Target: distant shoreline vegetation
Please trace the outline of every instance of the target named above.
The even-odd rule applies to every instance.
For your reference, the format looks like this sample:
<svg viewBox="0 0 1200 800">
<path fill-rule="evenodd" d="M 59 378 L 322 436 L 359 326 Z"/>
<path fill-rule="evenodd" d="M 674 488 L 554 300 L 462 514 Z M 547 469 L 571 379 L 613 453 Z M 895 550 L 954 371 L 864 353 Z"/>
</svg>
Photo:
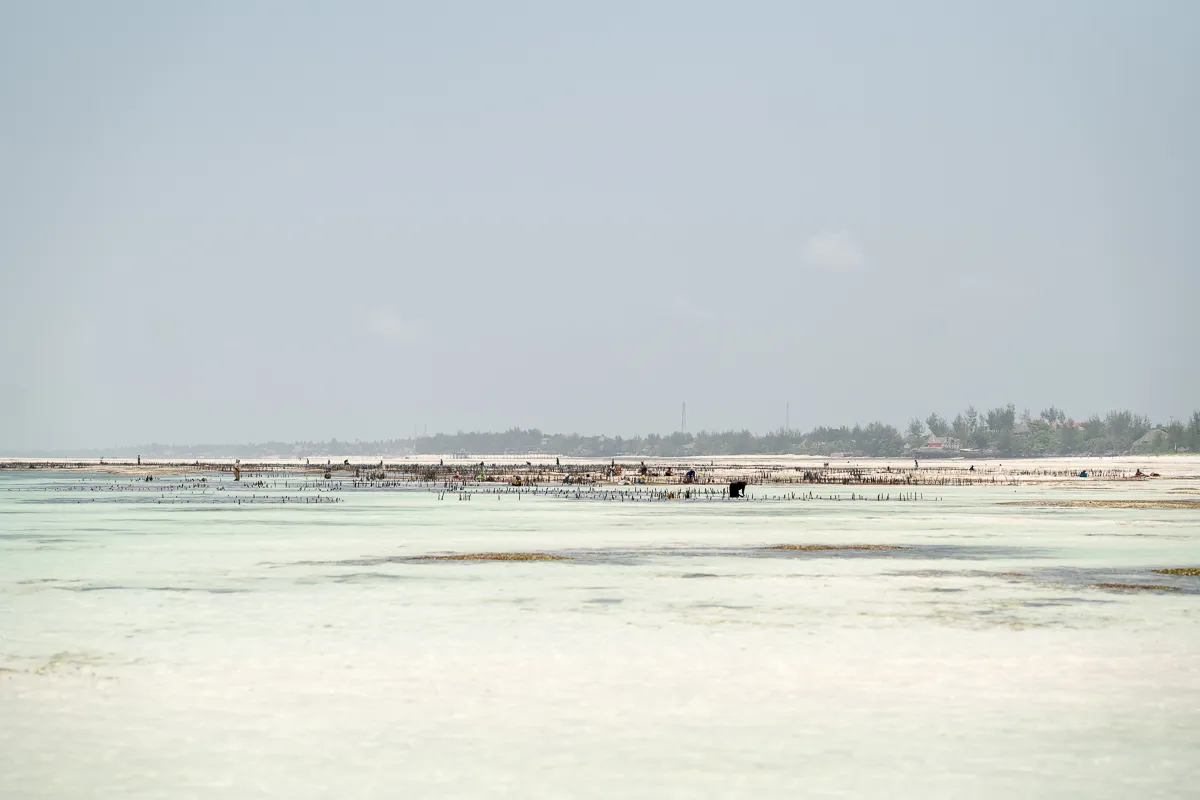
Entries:
<svg viewBox="0 0 1200 800">
<path fill-rule="evenodd" d="M 174 458 L 265 457 L 294 458 L 402 455 L 458 455 L 543 454 L 590 458 L 609 458 L 622 456 L 697 457 L 725 455 L 807 455 L 837 457 L 1029 457 L 1071 455 L 1113 455 L 1200 452 L 1200 410 L 1184 421 L 1154 424 L 1149 418 L 1123 409 L 1077 421 L 1053 406 L 1035 415 L 1008 405 L 980 412 L 972 406 L 949 420 L 936 413 L 912 419 L 903 431 L 882 422 L 842 427 L 818 427 L 806 432 L 782 429 L 759 435 L 746 430 L 620 437 L 549 434 L 537 429 L 512 429 L 499 433 L 458 433 L 376 441 L 276 442 L 234 445 L 145 445 L 119 448 L 27 453 L 31 456 L 66 456 L 100 458 Z"/>
</svg>

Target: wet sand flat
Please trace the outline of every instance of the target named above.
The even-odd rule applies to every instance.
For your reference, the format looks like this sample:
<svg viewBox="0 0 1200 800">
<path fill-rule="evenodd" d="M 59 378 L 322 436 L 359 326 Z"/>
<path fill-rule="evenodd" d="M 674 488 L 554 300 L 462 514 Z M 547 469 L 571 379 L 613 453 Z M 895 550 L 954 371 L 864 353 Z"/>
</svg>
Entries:
<svg viewBox="0 0 1200 800">
<path fill-rule="evenodd" d="M 291 797 L 485 795 L 500 787 L 522 797 L 805 796 L 913 796 L 1187 796 L 1200 737 L 1200 519 L 1176 508 L 1007 504 L 1065 498 L 1054 484 L 941 487 L 911 501 L 881 500 L 854 487 L 822 489 L 809 501 L 786 485 L 750 485 L 747 500 L 662 500 L 654 489 L 592 495 L 419 485 L 359 487 L 316 478 L 233 482 L 226 472 L 156 478 L 64 471 L 0 471 L 0 757 L 0 797 L 252 796 L 264 786 Z M 1160 499 L 1195 484 L 1187 477 L 1104 484 L 1105 499 Z"/>
</svg>

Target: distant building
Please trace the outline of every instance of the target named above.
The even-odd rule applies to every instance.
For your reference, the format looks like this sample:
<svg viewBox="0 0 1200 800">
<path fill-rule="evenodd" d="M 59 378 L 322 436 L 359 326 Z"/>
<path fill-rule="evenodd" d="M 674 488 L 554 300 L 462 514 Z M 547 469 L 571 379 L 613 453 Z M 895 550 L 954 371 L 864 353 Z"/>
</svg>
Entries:
<svg viewBox="0 0 1200 800">
<path fill-rule="evenodd" d="M 1134 450 L 1152 448 L 1158 446 L 1161 438 L 1165 436 L 1165 431 L 1158 429 L 1154 429 L 1145 433 L 1144 435 L 1134 442 L 1133 447 Z"/>
<path fill-rule="evenodd" d="M 930 435 L 926 440 L 923 448 L 942 451 L 961 450 L 961 442 L 957 438 L 951 437 L 941 437 L 934 435 Z"/>
<path fill-rule="evenodd" d="M 1029 424 L 1025 422 L 1021 422 L 1014 426 L 1013 431 L 1013 436 L 1025 436 L 1031 434 L 1031 428 Z"/>
</svg>

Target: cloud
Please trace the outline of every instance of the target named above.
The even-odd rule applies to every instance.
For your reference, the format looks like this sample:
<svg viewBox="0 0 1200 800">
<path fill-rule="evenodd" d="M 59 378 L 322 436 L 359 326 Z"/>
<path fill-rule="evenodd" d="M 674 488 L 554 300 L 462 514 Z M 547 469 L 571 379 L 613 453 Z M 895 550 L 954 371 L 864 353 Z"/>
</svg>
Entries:
<svg viewBox="0 0 1200 800">
<path fill-rule="evenodd" d="M 410 321 L 404 319 L 393 310 L 389 309 L 375 309 L 366 313 L 362 329 L 373 338 L 399 344 L 411 344 L 420 340 L 423 335 L 422 327 Z"/>
<path fill-rule="evenodd" d="M 865 267 L 867 260 L 862 247 L 847 229 L 825 231 L 814 234 L 805 242 L 803 250 L 803 260 L 811 266 L 833 271 L 854 271 Z"/>
<path fill-rule="evenodd" d="M 670 308 L 672 316 L 678 320 L 689 321 L 708 321 L 716 318 L 713 313 L 697 305 L 686 295 L 677 295 L 672 299 Z"/>
</svg>

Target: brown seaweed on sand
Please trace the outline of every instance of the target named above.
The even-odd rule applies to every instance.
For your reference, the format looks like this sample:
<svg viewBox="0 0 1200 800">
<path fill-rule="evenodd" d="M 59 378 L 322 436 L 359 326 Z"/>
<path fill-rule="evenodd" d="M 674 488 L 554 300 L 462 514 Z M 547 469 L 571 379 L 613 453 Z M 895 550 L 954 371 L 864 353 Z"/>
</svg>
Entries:
<svg viewBox="0 0 1200 800">
<path fill-rule="evenodd" d="M 1164 568 L 1162 569 L 1156 569 L 1152 571 L 1160 574 L 1185 576 L 1200 577 L 1200 568 Z"/>
<path fill-rule="evenodd" d="M 472 553 L 468 554 L 434 555 L 412 557 L 411 561 L 561 561 L 572 560 L 566 556 L 541 553 Z"/>
<path fill-rule="evenodd" d="M 1000 504 L 1004 505 L 1049 507 L 1066 508 L 1101 508 L 1124 509 L 1186 509 L 1200 511 L 1200 501 L 1178 500 L 1134 500 L 1112 499 L 1089 499 L 1087 500 L 1029 500 L 1007 501 Z"/>
<path fill-rule="evenodd" d="M 889 551 L 898 551 L 911 549 L 910 547 L 891 545 L 862 544 L 850 545 L 792 544 L 784 544 L 763 548 L 769 550 L 808 551 L 844 551 L 848 550 Z"/>
<path fill-rule="evenodd" d="M 1144 590 L 1173 591 L 1177 590 L 1177 587 L 1154 584 L 1136 584 L 1114 583 L 1096 583 L 1090 585 L 1095 588 L 1126 590 Z"/>
</svg>

